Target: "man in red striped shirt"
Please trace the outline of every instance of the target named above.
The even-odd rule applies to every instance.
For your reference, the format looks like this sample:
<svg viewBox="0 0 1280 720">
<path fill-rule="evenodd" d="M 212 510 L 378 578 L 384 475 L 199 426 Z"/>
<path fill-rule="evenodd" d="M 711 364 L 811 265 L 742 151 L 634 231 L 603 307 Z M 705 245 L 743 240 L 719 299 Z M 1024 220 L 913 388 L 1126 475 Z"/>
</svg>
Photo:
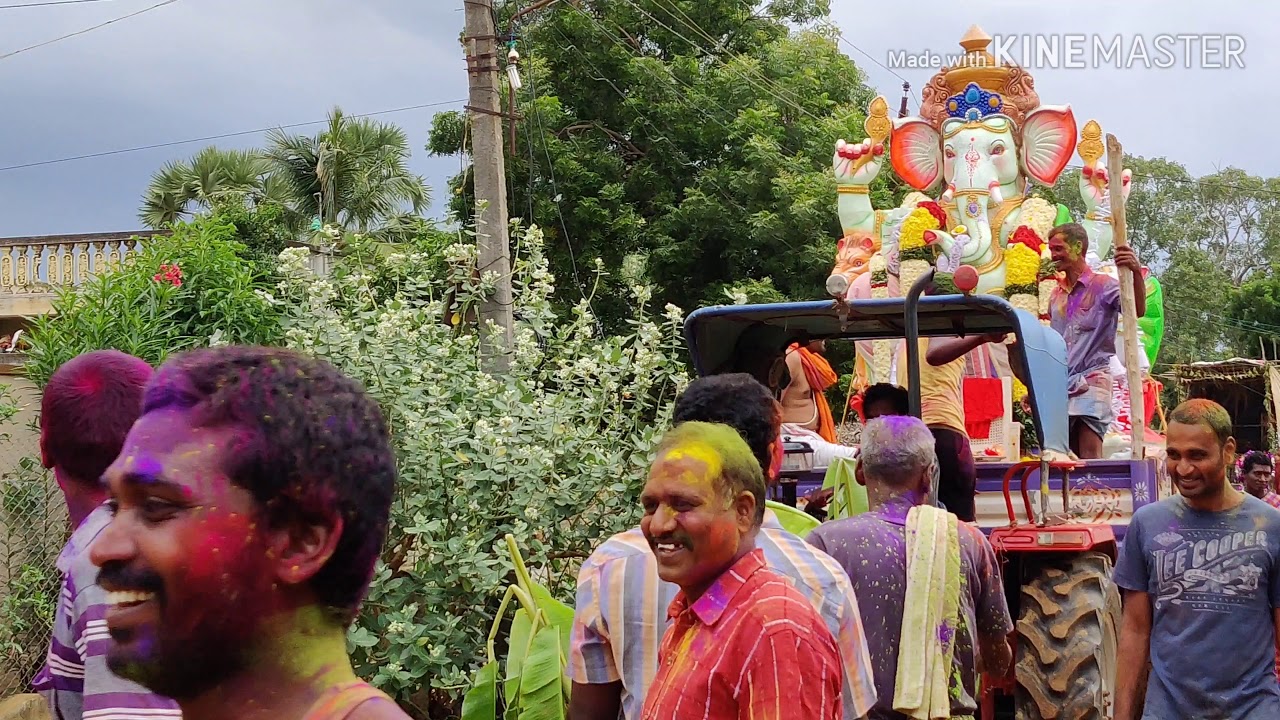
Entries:
<svg viewBox="0 0 1280 720">
<path fill-rule="evenodd" d="M 774 720 L 836 720 L 842 716 L 842 671 L 840 653 L 828 628 L 809 602 L 782 576 L 768 569 L 754 541 L 764 515 L 765 486 L 762 469 L 737 431 L 723 425 L 687 421 L 665 435 L 641 497 L 644 513 L 640 526 L 657 559 L 659 577 L 682 588 L 667 612 L 673 621 L 664 637 L 659 655 L 660 667 L 644 703 L 643 720 L 699 717 L 705 720 L 746 717 Z"/>
</svg>

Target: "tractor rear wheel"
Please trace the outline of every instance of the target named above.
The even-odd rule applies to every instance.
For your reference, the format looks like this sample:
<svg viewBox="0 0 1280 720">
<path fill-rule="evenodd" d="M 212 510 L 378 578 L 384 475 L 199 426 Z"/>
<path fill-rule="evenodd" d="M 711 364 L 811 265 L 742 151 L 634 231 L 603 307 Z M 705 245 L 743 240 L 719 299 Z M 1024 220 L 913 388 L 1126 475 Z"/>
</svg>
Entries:
<svg viewBox="0 0 1280 720">
<path fill-rule="evenodd" d="M 1111 578 L 1112 562 L 1106 554 L 1091 552 L 1077 555 L 1047 558 L 1039 568 L 1039 573 L 1022 587 L 1020 616 L 1016 624 L 1019 640 L 1016 661 L 1017 688 L 1015 695 L 1016 719 L 1021 720 L 1106 720 L 1110 718 L 1115 695 L 1116 660 L 1122 609 L 1119 591 Z"/>
</svg>

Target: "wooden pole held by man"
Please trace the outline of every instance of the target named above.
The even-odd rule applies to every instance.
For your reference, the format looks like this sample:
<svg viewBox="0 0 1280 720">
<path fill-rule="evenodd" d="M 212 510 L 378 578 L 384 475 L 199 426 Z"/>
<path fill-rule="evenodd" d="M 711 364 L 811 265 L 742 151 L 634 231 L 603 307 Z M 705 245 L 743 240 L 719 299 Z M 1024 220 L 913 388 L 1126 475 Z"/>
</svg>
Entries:
<svg viewBox="0 0 1280 720">
<path fill-rule="evenodd" d="M 473 173 L 477 212 L 477 268 L 481 275 L 492 272 L 497 275 L 496 291 L 482 301 L 479 310 L 482 337 L 486 338 L 486 368 L 492 372 L 504 372 L 509 368 L 513 337 L 513 322 L 510 253 L 503 139 L 503 116 L 499 79 L 498 40 L 494 23 L 493 0 L 463 0 L 465 15 L 465 43 L 469 90 L 469 120 L 471 128 Z M 497 337 L 489 337 L 485 327 L 490 319 L 497 325 Z"/>
<path fill-rule="evenodd" d="M 1117 267 L 1122 306 L 1123 344 L 1124 362 L 1129 390 L 1129 408 L 1132 442 L 1132 459 L 1141 459 L 1145 458 L 1145 437 L 1146 431 L 1144 393 L 1140 360 L 1141 347 L 1138 334 L 1134 280 L 1130 268 Z M 1114 235 L 1114 248 L 1128 247 L 1126 231 L 1125 199 L 1123 185 L 1123 170 L 1124 156 L 1122 146 L 1114 135 L 1107 133 L 1106 140 L 1108 171 L 1108 189 Z"/>
</svg>

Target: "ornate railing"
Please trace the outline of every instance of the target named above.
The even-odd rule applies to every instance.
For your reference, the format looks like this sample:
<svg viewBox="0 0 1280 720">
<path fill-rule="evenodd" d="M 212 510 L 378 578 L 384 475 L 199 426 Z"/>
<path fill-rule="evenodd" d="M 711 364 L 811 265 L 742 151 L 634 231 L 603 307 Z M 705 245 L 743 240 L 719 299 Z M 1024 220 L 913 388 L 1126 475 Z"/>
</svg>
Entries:
<svg viewBox="0 0 1280 720">
<path fill-rule="evenodd" d="M 99 235 L 0 239 L 0 295 L 50 294 L 60 287 L 83 284 L 91 276 L 109 269 L 118 268 L 125 258 L 139 251 L 141 242 L 145 242 L 145 237 L 120 234 L 116 235 Z"/>
</svg>

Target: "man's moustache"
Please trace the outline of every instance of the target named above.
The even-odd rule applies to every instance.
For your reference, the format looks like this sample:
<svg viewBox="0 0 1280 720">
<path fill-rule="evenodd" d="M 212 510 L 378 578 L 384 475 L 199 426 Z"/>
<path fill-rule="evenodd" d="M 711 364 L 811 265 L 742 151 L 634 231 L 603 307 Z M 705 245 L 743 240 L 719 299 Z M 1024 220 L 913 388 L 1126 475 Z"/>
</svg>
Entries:
<svg viewBox="0 0 1280 720">
<path fill-rule="evenodd" d="M 115 591 L 137 591 L 159 593 L 163 590 L 163 581 L 157 574 L 149 570 L 132 568 L 120 561 L 113 561 L 104 564 L 99 571 L 97 581 L 99 586 Z"/>
</svg>

